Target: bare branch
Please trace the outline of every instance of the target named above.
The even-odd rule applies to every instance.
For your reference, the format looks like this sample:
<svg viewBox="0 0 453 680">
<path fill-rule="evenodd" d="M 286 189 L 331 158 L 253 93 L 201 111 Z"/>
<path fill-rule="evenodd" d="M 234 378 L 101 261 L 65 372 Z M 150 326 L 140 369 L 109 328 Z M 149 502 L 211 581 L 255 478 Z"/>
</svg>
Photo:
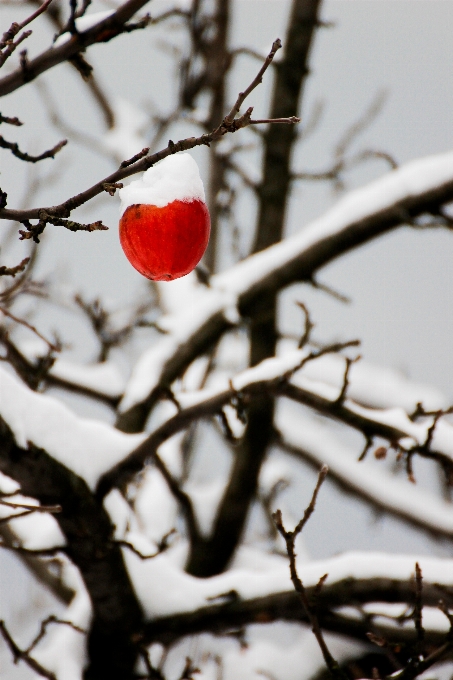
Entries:
<svg viewBox="0 0 453 680">
<path fill-rule="evenodd" d="M 11 117 L 3 116 L 0 112 L 0 124 L 2 123 L 6 123 L 17 127 L 23 125 L 23 123 L 16 117 Z"/>
<path fill-rule="evenodd" d="M 23 272 L 30 261 L 31 257 L 26 257 L 17 265 L 12 267 L 0 266 L 0 276 L 10 276 L 14 278 L 18 273 Z"/>
<path fill-rule="evenodd" d="M 12 92 L 39 75 L 60 63 L 75 58 L 90 45 L 100 42 L 106 42 L 127 31 L 127 22 L 146 4 L 147 0 L 126 0 L 115 12 L 86 31 L 78 33 L 57 47 L 52 46 L 27 64 L 26 68 L 22 66 L 0 80 L 0 97 Z"/>
<path fill-rule="evenodd" d="M 14 38 L 19 32 L 21 30 L 32 22 L 48 8 L 52 0 L 46 0 L 42 4 L 38 9 L 22 22 L 18 23 L 14 22 L 8 30 L 4 33 L 2 38 L 0 41 L 0 50 L 4 48 L 7 43 L 14 39 Z"/>
<path fill-rule="evenodd" d="M 309 312 L 305 304 L 301 302 L 295 302 L 299 306 L 303 313 L 305 318 L 305 325 L 303 335 L 302 335 L 298 345 L 299 348 L 302 348 L 309 342 L 312 329 L 313 329 L 314 325 L 311 320 Z"/>
<path fill-rule="evenodd" d="M 242 92 L 240 92 L 234 105 L 231 110 L 224 119 L 223 124 L 228 127 L 232 124 L 244 101 L 248 96 L 261 82 L 264 74 L 272 62 L 277 51 L 282 47 L 281 40 L 277 38 L 273 44 L 271 50 L 257 75 L 250 85 Z"/>
<path fill-rule="evenodd" d="M 117 545 L 124 548 L 128 549 L 136 555 L 142 560 L 145 561 L 149 559 L 152 559 L 160 555 L 164 552 L 169 548 L 169 540 L 171 536 L 175 533 L 176 529 L 171 529 L 161 540 L 158 545 L 158 549 L 152 554 L 145 555 L 132 544 L 128 541 L 120 539 L 115 539 L 113 542 Z"/>
<path fill-rule="evenodd" d="M 60 505 L 32 505 L 14 502 L 10 501 L 5 501 L 3 497 L 0 501 L 0 505 L 6 506 L 12 508 L 19 508 L 28 510 L 32 512 L 50 513 L 53 514 L 59 513 L 63 510 Z"/>
<path fill-rule="evenodd" d="M 123 161 L 120 165 L 120 168 L 125 168 L 130 166 L 140 160 L 148 154 L 150 149 L 149 147 L 145 147 L 138 153 L 128 160 Z"/>
<path fill-rule="evenodd" d="M 22 661 L 28 665 L 31 669 L 41 676 L 46 678 L 49 680 L 57 680 L 55 675 L 51 672 L 47 670 L 25 651 L 20 649 L 15 642 L 8 631 L 4 622 L 5 621 L 0 620 L 0 632 L 8 646 L 13 656 L 15 663 Z"/>
<path fill-rule="evenodd" d="M 26 227 L 26 231 L 19 230 L 20 237 L 19 240 L 26 240 L 31 239 L 36 243 L 40 242 L 39 237 L 43 232 L 48 223 L 58 226 L 62 226 L 73 232 L 82 231 L 90 232 L 108 230 L 101 220 L 88 224 L 79 223 L 72 220 L 56 217 L 50 214 L 44 209 L 40 209 L 38 216 L 40 221 L 36 224 L 31 224 L 28 219 L 21 220 L 21 223 Z"/>
<path fill-rule="evenodd" d="M 21 160 L 28 162 L 35 163 L 48 158 L 54 158 L 57 153 L 67 144 L 67 140 L 63 140 L 50 149 L 37 156 L 33 156 L 20 150 L 18 144 L 14 142 L 10 142 L 6 140 L 0 135 L 0 148 L 8 149 L 11 150 L 12 154 Z"/>
<path fill-rule="evenodd" d="M 423 606 L 422 601 L 422 593 L 423 589 L 422 578 L 422 572 L 418 562 L 416 562 L 415 567 L 415 600 L 413 617 L 417 634 L 418 642 L 422 643 L 425 635 L 425 631 L 423 627 L 422 618 L 422 610 Z"/>
<path fill-rule="evenodd" d="M 45 2 L 33 13 L 21 23 L 13 22 L 8 30 L 4 33 L 0 42 L 0 68 L 4 63 L 10 57 L 17 47 L 20 44 L 31 35 L 32 31 L 24 31 L 17 40 L 14 40 L 17 34 L 27 25 L 33 21 L 48 8 L 52 0 L 45 0 Z M 0 115 L 0 122 L 8 122 L 14 125 L 20 125 L 19 119 L 4 119 L 2 120 Z"/>
<path fill-rule="evenodd" d="M 121 180 L 138 172 L 144 171 L 169 155 L 204 145 L 208 146 L 212 143 L 221 139 L 224 135 L 255 124 L 251 119 L 252 110 L 251 106 L 243 115 L 237 118 L 230 119 L 233 111 L 225 117 L 220 125 L 210 133 L 204 134 L 197 138 L 193 137 L 181 140 L 175 143 L 170 139 L 166 148 L 149 156 L 142 157 L 144 150 L 131 159 L 123 162 L 118 170 L 81 193 L 56 206 L 23 210 L 0 209 L 0 219 L 11 219 L 24 223 L 36 239 L 42 231 L 45 224 L 37 225 L 31 228 L 26 224 L 26 220 L 35 219 L 72 228 L 68 224 L 78 225 L 72 222 L 62 223 L 58 218 L 67 218 L 74 209 L 82 205 L 104 191 L 106 186 L 111 187 Z M 259 84 L 257 79 L 262 77 L 262 73 L 267 69 L 263 66 L 258 75 L 247 89 L 247 90 L 239 95 L 238 101 L 243 102 L 246 96 Z M 294 117 L 284 122 L 295 123 L 299 121 Z M 87 230 L 92 231 L 93 225 L 85 225 Z M 71 230 L 78 230 L 83 228 L 79 225 Z M 22 234 L 23 239 L 32 237 Z M 128 4 L 140 0 L 129 0 Z M 94 228 L 103 228 L 102 225 Z M 93 223 L 97 226 L 101 223 Z"/>
<path fill-rule="evenodd" d="M 18 46 L 32 34 L 31 30 L 28 31 L 25 31 L 18 37 L 16 41 L 11 40 L 7 43 L 5 48 L 0 52 L 0 69 L 10 56 L 11 56 Z M 26 51 L 22 51 L 20 55 L 21 72 L 24 78 L 24 82 L 27 82 L 27 78 L 25 66 L 26 56 Z"/>
<path fill-rule="evenodd" d="M 28 655 L 38 644 L 42 640 L 46 634 L 48 626 L 51 624 L 55 624 L 67 626 L 80 633 L 86 635 L 88 632 L 81 628 L 70 621 L 57 618 L 55 615 L 51 615 L 41 622 L 40 631 L 25 651 L 24 653 Z"/>
<path fill-rule="evenodd" d="M 268 124 L 266 123 L 275 124 L 279 124 L 277 123 L 286 124 L 295 124 L 300 123 L 301 119 L 295 116 L 289 116 L 291 117 L 283 118 L 257 119 L 250 119 L 250 125 L 261 124 Z"/>
<path fill-rule="evenodd" d="M 343 382 L 339 395 L 336 401 L 336 405 L 342 405 L 346 398 L 347 391 L 349 384 L 349 374 L 351 365 L 360 360 L 360 355 L 359 355 L 353 359 L 349 357 L 345 357 L 345 369 L 344 373 Z"/>
<path fill-rule="evenodd" d="M 49 349 L 55 352 L 58 352 L 62 349 L 59 345 L 52 343 L 47 339 L 32 325 L 23 319 L 16 316 L 3 306 L 0 306 L 0 312 L 15 322 L 20 324 L 24 326 L 30 330 L 48 345 Z"/>
<path fill-rule="evenodd" d="M 23 546 L 12 544 L 6 543 L 2 540 L 0 543 L 0 548 L 12 551 L 23 555 L 46 558 L 50 557 L 54 557 L 61 554 L 66 552 L 65 546 L 60 546 L 53 548 L 33 549 L 27 548 Z"/>
<path fill-rule="evenodd" d="M 317 482 L 310 503 L 305 510 L 304 515 L 296 526 L 294 530 L 290 532 L 286 530 L 283 524 L 281 511 L 277 510 L 273 515 L 274 521 L 279 532 L 285 542 L 290 565 L 290 572 L 293 585 L 301 600 L 307 616 L 310 621 L 311 627 L 322 653 L 327 667 L 333 677 L 343 680 L 348 680 L 340 668 L 338 663 L 331 654 L 324 639 L 318 619 L 314 609 L 308 598 L 307 593 L 302 581 L 297 572 L 295 546 L 295 540 L 304 527 L 310 517 L 314 511 L 317 498 L 320 488 L 326 477 L 328 472 L 328 466 L 323 466 L 319 473 Z M 315 589 L 319 590 L 326 577 L 324 576 Z"/>
</svg>

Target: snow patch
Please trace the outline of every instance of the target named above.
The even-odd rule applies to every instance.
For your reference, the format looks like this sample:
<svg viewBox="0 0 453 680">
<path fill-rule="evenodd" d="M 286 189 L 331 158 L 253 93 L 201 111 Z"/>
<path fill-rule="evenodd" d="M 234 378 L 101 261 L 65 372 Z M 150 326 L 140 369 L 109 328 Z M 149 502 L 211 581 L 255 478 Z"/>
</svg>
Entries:
<svg viewBox="0 0 453 680">
<path fill-rule="evenodd" d="M 121 202 L 120 214 L 122 215 L 129 206 L 136 204 L 154 205 L 158 207 L 163 207 L 176 200 L 187 202 L 198 200 L 205 202 L 205 194 L 198 167 L 194 159 L 188 153 L 182 153 L 169 156 L 145 172 L 141 179 L 133 181 L 128 185 L 119 191 Z"/>
<path fill-rule="evenodd" d="M 12 431 L 18 446 L 26 450 L 29 442 L 45 450 L 48 454 L 83 478 L 93 490 L 100 476 L 125 457 L 144 440 L 145 435 L 130 435 L 122 433 L 108 425 L 97 421 L 76 416 L 71 410 L 54 398 L 33 392 L 15 377 L 0 366 L 0 415 Z"/>
</svg>

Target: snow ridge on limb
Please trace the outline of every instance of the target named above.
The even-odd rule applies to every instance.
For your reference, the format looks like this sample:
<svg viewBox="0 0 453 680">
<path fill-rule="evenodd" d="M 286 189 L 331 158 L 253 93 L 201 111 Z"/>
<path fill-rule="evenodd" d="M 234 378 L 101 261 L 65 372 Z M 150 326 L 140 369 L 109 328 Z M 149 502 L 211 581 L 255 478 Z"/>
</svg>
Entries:
<svg viewBox="0 0 453 680">
<path fill-rule="evenodd" d="M 240 569 L 232 569 L 220 575 L 206 579 L 199 579 L 191 576 L 176 567 L 170 557 L 164 553 L 152 560 L 144 562 L 130 552 L 127 557 L 128 570 L 150 622 L 148 634 L 152 631 L 158 639 L 174 639 L 190 633 L 216 629 L 208 627 L 214 622 L 207 616 L 214 613 L 217 607 L 219 625 L 228 628 L 254 621 L 258 612 L 266 613 L 265 599 L 275 597 L 276 602 L 285 603 L 285 599 L 298 601 L 292 590 L 289 596 L 287 561 L 282 559 L 281 566 L 262 572 Z M 424 585 L 424 601 L 426 605 L 437 606 L 441 587 L 450 588 L 453 584 L 452 561 L 448 559 L 403 555 L 392 555 L 376 552 L 349 552 L 338 556 L 305 564 L 298 564 L 298 571 L 307 589 L 315 589 L 322 575 L 329 574 L 319 595 L 319 609 L 339 607 L 347 601 L 361 602 L 410 601 L 414 597 L 411 582 L 414 572 L 415 561 L 419 563 L 423 573 Z M 297 607 L 289 608 L 285 617 L 285 607 L 274 617 L 301 620 L 303 614 L 299 603 Z M 215 603 L 211 611 L 209 603 L 232 591 L 237 592 L 237 599 L 225 607 L 225 596 L 220 604 Z M 164 620 L 173 618 L 173 628 L 165 625 Z M 238 618 L 235 623 L 229 618 L 228 611 Z M 251 601 L 255 601 L 256 608 L 247 606 Z M 240 615 L 248 618 L 238 623 Z M 178 630 L 178 618 L 182 627 Z M 257 601 L 262 598 L 261 608 Z"/>
<path fill-rule="evenodd" d="M 159 446 L 197 419 L 221 413 L 224 406 L 240 401 L 247 395 L 267 391 L 275 396 L 286 396 L 295 401 L 303 403 L 316 411 L 345 423 L 364 434 L 368 439 L 374 436 L 383 437 L 390 443 L 397 443 L 404 453 L 418 453 L 434 458 L 449 468 L 453 468 L 453 426 L 444 419 L 437 419 L 428 447 L 426 445 L 433 422 L 433 415 L 414 423 L 401 405 L 406 406 L 423 401 L 425 396 L 430 404 L 438 408 L 443 400 L 429 389 L 419 385 L 410 386 L 409 380 L 402 391 L 400 379 L 391 380 L 388 398 L 391 408 L 367 408 L 346 397 L 338 403 L 338 396 L 343 390 L 341 385 L 333 385 L 306 377 L 304 372 L 308 369 L 311 376 L 316 376 L 316 364 L 330 354 L 357 343 L 347 343 L 311 352 L 306 348 L 286 353 L 282 356 L 268 359 L 240 373 L 230 380 L 226 377 L 214 387 L 188 392 L 176 392 L 173 396 L 179 407 L 178 412 L 161 423 L 139 446 L 110 469 L 99 481 L 97 493 L 104 497 L 113 486 L 123 487 L 143 466 L 146 459 L 156 457 Z M 447 533 L 453 532 L 453 525 L 441 525 Z M 367 391 L 363 391 L 363 380 L 360 388 L 366 399 Z M 320 374 L 325 378 L 323 365 Z M 434 520 L 427 520 L 431 527 Z M 353 379 L 350 390 L 354 390 Z"/>
<path fill-rule="evenodd" d="M 258 296 L 277 291 L 296 281 L 310 280 L 319 268 L 346 252 L 428 211 L 434 211 L 453 198 L 453 151 L 412 161 L 363 187 L 349 193 L 324 215 L 313 222 L 294 236 L 246 259 L 225 272 L 212 277 L 209 288 L 205 288 L 194 295 L 192 305 L 177 314 L 164 317 L 160 323 L 166 334 L 164 338 L 146 351 L 138 361 L 127 386 L 120 407 L 119 428 L 130 431 L 142 429 L 144 420 L 158 398 L 160 387 L 170 385 L 191 362 L 217 339 L 234 320 L 230 311 L 236 309 L 245 316 L 248 308 Z"/>
<path fill-rule="evenodd" d="M 51 456 L 84 479 L 92 490 L 95 486 L 99 477 L 114 464 L 123 458 L 143 440 L 143 435 L 127 435 L 116 430 L 105 423 L 76 416 L 70 409 L 54 398 L 33 392 L 10 373 L 0 366 L 0 416 L 13 432 L 17 445 L 26 450 L 30 442 L 46 451 Z"/>
</svg>

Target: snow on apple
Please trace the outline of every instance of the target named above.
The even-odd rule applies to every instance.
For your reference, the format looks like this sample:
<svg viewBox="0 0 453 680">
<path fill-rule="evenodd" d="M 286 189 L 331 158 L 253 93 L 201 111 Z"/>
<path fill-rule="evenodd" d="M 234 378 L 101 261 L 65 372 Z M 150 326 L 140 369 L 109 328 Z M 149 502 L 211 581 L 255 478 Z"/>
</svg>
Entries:
<svg viewBox="0 0 453 680">
<path fill-rule="evenodd" d="M 166 158 L 157 165 L 147 170 L 141 179 L 134 181 L 119 191 L 121 202 L 120 240 L 124 253 L 134 268 L 147 278 L 158 281 L 169 281 L 186 275 L 194 269 L 205 252 L 209 240 L 210 226 L 209 212 L 205 202 L 205 195 L 197 164 L 189 154 L 177 154 Z"/>
</svg>

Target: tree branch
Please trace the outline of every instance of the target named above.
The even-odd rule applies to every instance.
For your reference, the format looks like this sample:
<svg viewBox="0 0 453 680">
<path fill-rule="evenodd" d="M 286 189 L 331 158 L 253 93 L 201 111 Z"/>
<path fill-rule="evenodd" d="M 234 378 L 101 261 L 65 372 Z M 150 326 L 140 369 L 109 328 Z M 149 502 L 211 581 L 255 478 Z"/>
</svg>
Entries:
<svg viewBox="0 0 453 680">
<path fill-rule="evenodd" d="M 56 206 L 23 210 L 0 209 L 0 219 L 7 219 L 23 222 L 30 219 L 38 219 L 45 222 L 67 225 L 61 222 L 60 218 L 67 218 L 74 209 L 82 205 L 104 191 L 121 180 L 132 175 L 146 170 L 161 160 L 170 155 L 204 145 L 208 146 L 212 143 L 221 139 L 224 135 L 252 125 L 251 114 L 253 109 L 249 108 L 243 115 L 230 122 L 225 118 L 219 126 L 210 133 L 204 134 L 197 138 L 193 137 L 181 140 L 175 143 L 170 139 L 166 148 L 149 156 L 141 157 L 142 151 L 137 156 L 139 160 L 126 161 L 126 168 L 123 162 L 117 171 L 98 182 L 90 188 Z M 129 0 L 129 4 L 140 0 Z M 290 123 L 299 122 L 295 118 Z M 95 227 L 102 229 L 102 225 Z M 26 228 L 30 230 L 31 225 Z M 95 225 L 88 225 L 89 228 Z M 101 223 L 93 223 L 97 225 Z"/>
<path fill-rule="evenodd" d="M 0 276 L 10 276 L 14 278 L 17 274 L 23 272 L 30 261 L 30 257 L 26 257 L 17 265 L 12 267 L 0 266 Z"/>
<path fill-rule="evenodd" d="M 375 603 L 412 603 L 414 596 L 412 583 L 409 577 L 410 567 L 408 567 L 408 578 L 385 573 L 392 569 L 391 560 L 400 558 L 388 556 L 389 563 L 382 562 L 381 567 L 370 569 L 376 574 L 365 579 L 357 576 L 352 565 L 354 560 L 362 565 L 363 552 L 330 558 L 322 561 L 316 571 L 313 563 L 298 566 L 298 570 L 305 584 L 306 594 L 310 602 L 316 599 L 318 620 L 322 629 L 342 634 L 363 641 L 369 641 L 366 632 L 371 622 L 360 617 L 363 605 Z M 167 645 L 183 637 L 204 632 L 221 635 L 249 624 L 264 624 L 279 620 L 309 623 L 308 617 L 300 604 L 300 596 L 292 590 L 283 592 L 273 593 L 250 599 L 237 597 L 213 603 L 194 610 L 157 618 L 147 623 L 144 630 L 144 642 L 159 641 Z M 416 630 L 399 626 L 397 622 L 380 618 L 373 622 L 373 630 L 392 639 L 396 643 L 413 643 L 417 640 Z M 423 605 L 437 608 L 443 586 L 425 577 L 423 595 Z M 427 627 L 425 642 L 431 645 L 445 642 L 445 632 Z M 341 611 L 341 607 L 350 605 L 357 607 L 357 617 Z M 320 591 L 317 585 L 319 581 L 318 572 L 321 576 L 327 572 L 331 574 Z M 369 568 L 377 556 L 367 555 Z M 349 570 L 340 567 L 344 560 L 352 566 Z M 339 566 L 344 576 L 335 576 Z M 446 570 L 448 561 L 442 562 Z M 385 555 L 380 555 L 381 562 Z"/>
<path fill-rule="evenodd" d="M 315 608 L 308 597 L 306 589 L 298 573 L 296 563 L 295 542 L 297 537 L 301 532 L 314 511 L 318 493 L 328 473 L 328 467 L 324 465 L 319 472 L 316 486 L 310 503 L 307 507 L 302 518 L 295 527 L 293 531 L 287 531 L 283 525 L 282 514 L 279 509 L 273 514 L 273 518 L 278 531 L 286 543 L 286 547 L 289 561 L 291 580 L 295 590 L 299 596 L 310 624 L 313 633 L 317 641 L 328 669 L 333 677 L 342 680 L 349 680 L 340 669 L 339 665 L 330 652 L 326 643 L 320 626 Z M 327 574 L 322 576 L 316 587 L 316 598 L 319 594 L 320 590 L 320 586 L 324 584 Z"/>
<path fill-rule="evenodd" d="M 20 150 L 17 143 L 7 141 L 0 135 L 0 148 L 9 149 L 13 155 L 21 160 L 32 163 L 36 163 L 47 158 L 54 158 L 57 153 L 67 144 L 67 140 L 62 140 L 52 148 L 36 156 L 31 155 Z"/>
</svg>

